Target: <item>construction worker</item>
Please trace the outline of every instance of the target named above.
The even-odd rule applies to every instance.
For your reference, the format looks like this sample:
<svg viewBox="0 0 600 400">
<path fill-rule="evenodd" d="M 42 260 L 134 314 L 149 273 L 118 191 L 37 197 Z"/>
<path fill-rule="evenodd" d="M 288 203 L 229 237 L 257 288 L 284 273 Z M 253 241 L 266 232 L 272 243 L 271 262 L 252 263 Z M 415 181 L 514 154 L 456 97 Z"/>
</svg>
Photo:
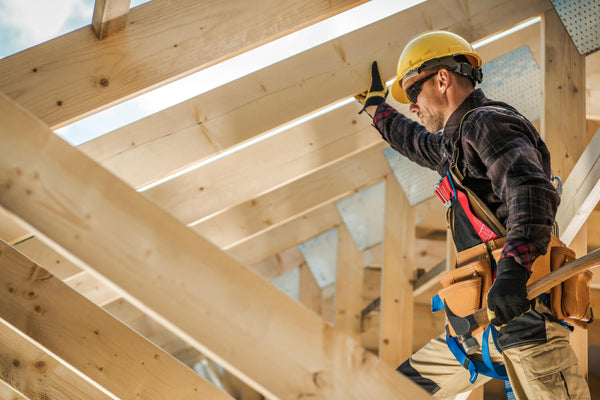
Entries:
<svg viewBox="0 0 600 400">
<path fill-rule="evenodd" d="M 487 305 L 491 323 L 498 328 L 496 346 L 489 328 L 473 336 L 484 347 L 472 354 L 458 353 L 450 344 L 451 334 L 445 333 L 434 339 L 396 368 L 439 400 L 476 388 L 494 377 L 506 380 L 507 395 L 520 399 L 590 399 L 589 390 L 568 340 L 572 327 L 553 316 L 547 300 L 541 297 L 531 301 L 527 300 L 526 288 L 533 261 L 547 253 L 560 196 L 551 181 L 550 156 L 546 146 L 531 123 L 510 105 L 486 98 L 482 90 L 474 87 L 482 81 L 481 59 L 466 40 L 447 31 L 430 31 L 419 35 L 407 44 L 399 59 L 396 79 L 391 87 L 392 96 L 399 102 L 409 104 L 409 111 L 417 116 L 421 123 L 413 121 L 385 102 L 388 91 L 376 62 L 372 64 L 370 88 L 356 97 L 373 120 L 373 125 L 393 149 L 422 166 L 439 171 L 441 178 L 436 193 L 451 210 L 449 223 L 458 254 L 465 254 L 480 244 L 491 251 L 491 244 L 499 245 L 495 260 L 489 261 L 490 285 L 470 308 Z M 483 204 L 473 205 L 473 197 Z"/>
</svg>

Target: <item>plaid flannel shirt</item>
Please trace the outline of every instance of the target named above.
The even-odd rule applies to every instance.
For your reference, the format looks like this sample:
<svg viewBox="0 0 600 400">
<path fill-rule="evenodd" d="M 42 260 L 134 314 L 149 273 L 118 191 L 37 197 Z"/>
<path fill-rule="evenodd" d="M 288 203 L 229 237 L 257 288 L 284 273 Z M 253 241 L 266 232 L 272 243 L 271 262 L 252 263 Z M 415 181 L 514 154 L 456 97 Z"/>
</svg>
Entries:
<svg viewBox="0 0 600 400">
<path fill-rule="evenodd" d="M 475 192 L 507 229 L 507 239 L 500 257 L 512 257 L 529 270 L 534 259 L 547 251 L 560 197 L 551 182 L 550 154 L 536 130 L 530 122 L 509 105 L 487 99 L 479 88 L 467 97 L 449 118 L 442 132 L 430 133 L 420 124 L 399 113 L 387 103 L 379 104 L 374 117 L 374 125 L 390 146 L 417 164 L 436 170 L 444 177 L 449 167 L 460 123 L 465 113 L 477 107 L 492 106 L 473 111 L 464 119 L 459 144 L 460 155 L 457 165 L 464 177 L 463 184 Z"/>
</svg>

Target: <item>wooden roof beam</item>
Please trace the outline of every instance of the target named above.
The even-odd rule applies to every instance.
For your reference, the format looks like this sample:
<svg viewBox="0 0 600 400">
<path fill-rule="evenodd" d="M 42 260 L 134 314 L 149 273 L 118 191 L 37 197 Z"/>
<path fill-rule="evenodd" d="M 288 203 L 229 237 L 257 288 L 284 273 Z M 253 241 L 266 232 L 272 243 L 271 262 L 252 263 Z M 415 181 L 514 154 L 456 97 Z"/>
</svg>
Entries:
<svg viewBox="0 0 600 400">
<path fill-rule="evenodd" d="M 78 374 L 38 344 L 0 318 L 0 354 L 2 355 L 0 365 L 0 380 L 19 395 L 1 396 L 2 390 L 0 390 L 0 396 L 4 399 L 20 399 L 24 397 L 31 399 L 54 399 L 109 400 L 114 398 L 98 388 L 91 382 Z"/>
<path fill-rule="evenodd" d="M 302 214 L 271 229 L 264 231 L 259 235 L 255 235 L 237 243 L 232 247 L 227 250 L 227 253 L 239 260 L 242 264 L 252 266 L 274 255 L 286 250 L 337 226 L 343 223 L 334 203 L 327 203 L 314 209 Z"/>
<path fill-rule="evenodd" d="M 220 391 L 105 311 L 88 300 L 6 243 L 0 241 L 0 286 L 9 290 L 0 290 L 0 317 L 68 363 L 117 397 L 131 399 L 140 397 L 152 399 L 167 398 L 189 398 L 196 396 L 219 399 L 229 398 Z M 30 365 L 23 359 L 21 363 L 24 369 Z M 65 398 L 86 398 L 75 395 Z M 20 360 L 16 354 L 12 360 Z"/>
<path fill-rule="evenodd" d="M 284 2 L 277 0 L 263 0 L 248 2 L 244 0 L 227 1 L 215 0 L 154 0 L 129 10 L 127 35 L 115 35 L 105 40 L 98 40 L 92 29 L 85 27 L 0 60 L 0 90 L 44 121 L 54 130 L 84 117 L 180 78 L 360 4 L 367 0 L 292 0 Z"/>
<path fill-rule="evenodd" d="M 592 212 L 600 200 L 600 128 L 596 133 L 571 171 L 568 177 L 564 183 L 562 199 L 558 209 L 556 219 L 559 225 L 560 231 L 560 239 L 564 242 L 568 244 L 573 240 Z"/>
<path fill-rule="evenodd" d="M 261 231 L 260 234 L 250 236 L 228 248 L 227 252 L 246 265 L 254 265 L 270 257 L 318 235 L 343 223 L 333 200 L 299 214 L 294 218 L 277 225 L 269 229 Z M 445 227 L 443 208 L 433 202 L 440 202 L 436 198 L 416 205 L 417 221 L 426 222 L 429 226 L 438 225 Z M 435 220 L 430 222 L 428 218 Z"/>
<path fill-rule="evenodd" d="M 381 179 L 391 171 L 382 151 L 387 145 L 384 141 L 379 142 L 335 163 L 271 191 L 252 198 L 226 210 L 196 225 L 192 229 L 225 250 L 251 237 L 276 227 L 323 204 L 333 202 L 370 185 Z"/>
<path fill-rule="evenodd" d="M 30 400 L 30 398 L 24 395 L 4 380 L 0 378 L 0 398 L 4 399 L 17 400 Z"/>
<path fill-rule="evenodd" d="M 175 106 L 107 134 L 80 146 L 84 152 L 104 165 L 134 187 L 141 187 L 265 132 L 352 95 L 368 86 L 368 71 L 372 60 L 378 60 L 384 75 L 391 77 L 396 69 L 398 55 L 411 36 L 428 29 L 448 29 L 464 35 L 473 42 L 539 14 L 552 7 L 546 0 L 489 0 L 473 2 L 461 0 L 465 7 L 457 7 L 456 3 L 443 0 L 430 0 L 407 10 L 328 42 Z M 159 163 L 155 154 L 161 154 Z"/>
<path fill-rule="evenodd" d="M 145 311 L 178 335 L 191 341 L 196 348 L 245 379 L 266 396 L 281 398 L 295 398 L 303 396 L 327 399 L 362 399 L 366 397 L 404 399 L 429 399 L 429 395 L 413 383 L 305 308 L 192 231 L 155 204 L 59 138 L 40 121 L 34 118 L 4 95 L 0 95 L 0 198 L 0 204 L 34 227 L 53 243 L 124 290 Z M 90 338 L 97 337 L 91 329 Z"/>
<path fill-rule="evenodd" d="M 125 27 L 130 6 L 130 0 L 95 0 L 94 11 L 92 21 L 92 27 L 97 37 L 101 40 L 117 32 Z"/>
<path fill-rule="evenodd" d="M 160 205 L 185 224 L 195 223 L 223 210 L 302 177 L 365 148 L 381 142 L 380 134 L 370 128 L 371 120 L 356 115 L 360 108 L 359 104 L 353 102 L 319 117 L 248 147 L 163 183 L 144 192 L 147 197 Z"/>
</svg>

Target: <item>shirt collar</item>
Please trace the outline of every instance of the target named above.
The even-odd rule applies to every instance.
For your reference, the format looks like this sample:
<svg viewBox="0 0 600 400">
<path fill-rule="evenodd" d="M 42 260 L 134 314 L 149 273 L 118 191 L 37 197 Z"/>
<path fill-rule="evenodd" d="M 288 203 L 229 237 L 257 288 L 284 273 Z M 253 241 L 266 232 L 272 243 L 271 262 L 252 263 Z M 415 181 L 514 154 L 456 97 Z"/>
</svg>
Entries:
<svg viewBox="0 0 600 400">
<path fill-rule="evenodd" d="M 470 93 L 456 110 L 451 114 L 446 123 L 443 131 L 445 136 L 450 137 L 454 137 L 456 134 L 464 114 L 473 109 L 480 106 L 488 100 L 483 93 L 482 89 L 476 89 Z"/>
</svg>

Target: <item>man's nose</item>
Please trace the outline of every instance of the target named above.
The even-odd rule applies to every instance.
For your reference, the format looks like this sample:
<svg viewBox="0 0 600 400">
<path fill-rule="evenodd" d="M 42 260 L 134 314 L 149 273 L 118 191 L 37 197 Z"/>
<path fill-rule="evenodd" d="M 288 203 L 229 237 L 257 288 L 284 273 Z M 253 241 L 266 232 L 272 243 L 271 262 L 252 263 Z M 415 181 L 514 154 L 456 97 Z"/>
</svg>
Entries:
<svg viewBox="0 0 600 400">
<path fill-rule="evenodd" d="M 409 108 L 409 112 L 413 113 L 417 113 L 419 109 L 419 107 L 418 105 L 414 103 L 410 103 Z"/>
</svg>

